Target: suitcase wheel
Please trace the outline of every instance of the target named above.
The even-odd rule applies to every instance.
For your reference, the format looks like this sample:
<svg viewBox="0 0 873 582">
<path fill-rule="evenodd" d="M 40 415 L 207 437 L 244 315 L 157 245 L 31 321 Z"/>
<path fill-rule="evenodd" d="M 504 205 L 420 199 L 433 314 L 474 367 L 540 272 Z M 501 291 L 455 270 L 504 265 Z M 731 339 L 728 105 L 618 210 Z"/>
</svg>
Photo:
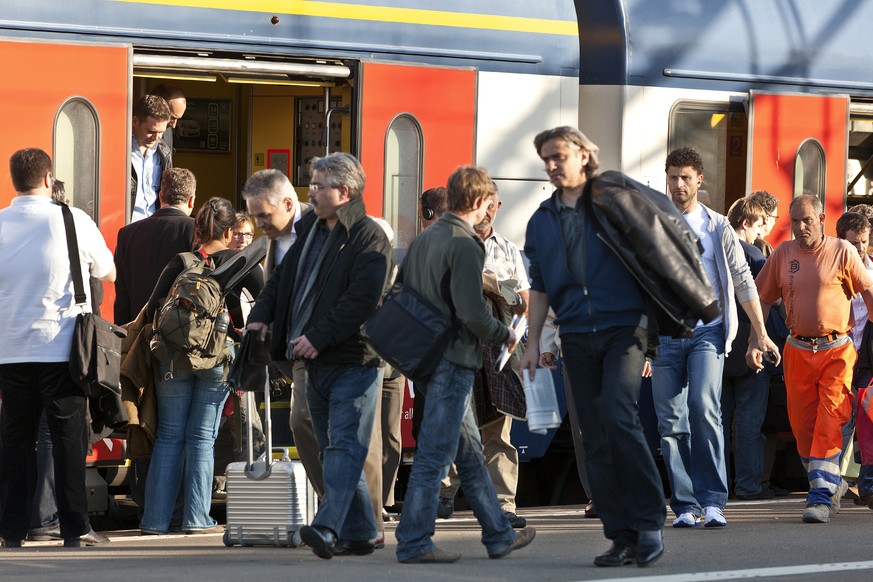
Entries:
<svg viewBox="0 0 873 582">
<path fill-rule="evenodd" d="M 230 535 L 230 531 L 226 529 L 223 535 L 223 542 L 226 547 L 230 547 L 234 546 L 234 542 L 231 540 Z"/>
</svg>

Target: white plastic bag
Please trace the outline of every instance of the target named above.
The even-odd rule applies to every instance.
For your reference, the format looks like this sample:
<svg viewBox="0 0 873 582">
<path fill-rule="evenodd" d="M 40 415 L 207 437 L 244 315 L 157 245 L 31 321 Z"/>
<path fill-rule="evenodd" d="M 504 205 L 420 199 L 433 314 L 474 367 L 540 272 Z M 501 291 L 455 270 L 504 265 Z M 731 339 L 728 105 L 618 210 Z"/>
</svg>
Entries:
<svg viewBox="0 0 873 582">
<path fill-rule="evenodd" d="M 536 373 L 534 381 L 530 381 L 529 369 L 523 369 L 523 379 L 527 410 L 527 421 L 530 432 L 537 434 L 545 434 L 549 428 L 558 428 L 561 424 L 561 419 L 558 408 L 557 398 L 551 371 L 541 367 Z"/>
</svg>

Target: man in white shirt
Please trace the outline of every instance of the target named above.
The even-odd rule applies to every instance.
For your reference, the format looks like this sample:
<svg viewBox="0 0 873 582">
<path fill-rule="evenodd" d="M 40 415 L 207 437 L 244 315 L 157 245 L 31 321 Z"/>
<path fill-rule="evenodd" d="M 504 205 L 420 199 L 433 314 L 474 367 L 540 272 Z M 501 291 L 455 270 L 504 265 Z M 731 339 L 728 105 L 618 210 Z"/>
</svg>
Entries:
<svg viewBox="0 0 873 582">
<path fill-rule="evenodd" d="M 172 152 L 168 145 L 161 139 L 171 119 L 171 112 L 167 103 L 163 98 L 156 95 L 145 95 L 136 102 L 133 109 L 131 151 L 131 173 L 130 192 L 132 209 L 131 222 L 141 220 L 153 214 L 160 205 L 158 194 L 163 171 L 172 167 Z"/>
<path fill-rule="evenodd" d="M 65 229 L 61 209 L 51 199 L 53 181 L 50 156 L 40 149 L 18 150 L 10 159 L 10 174 L 17 196 L 9 207 L 0 211 L 0 308 L 7 318 L 4 333 L 0 335 L 0 390 L 5 418 L 2 433 L 3 448 L 0 464 L 7 468 L 0 479 L 0 491 L 5 491 L 0 531 L 5 547 L 19 547 L 27 534 L 35 490 L 35 472 L 12 471 L 8 468 L 36 467 L 37 428 L 44 408 L 52 437 L 52 451 L 58 470 L 55 477 L 61 535 L 65 546 L 71 547 L 108 541 L 106 537 L 93 531 L 88 520 L 88 502 L 85 484 L 85 460 L 87 452 L 86 396 L 70 377 L 69 361 L 76 316 L 80 311 L 74 300 Z M 75 225 L 82 271 L 102 281 L 113 281 L 116 274 L 112 255 L 96 225 L 82 210 L 71 208 Z M 90 300 L 81 308 L 90 312 Z"/>
<path fill-rule="evenodd" d="M 742 354 L 730 354 L 732 343 L 737 333 L 737 308 L 741 307 L 748 316 L 761 352 L 774 352 L 778 363 L 778 348 L 767 336 L 756 286 L 738 239 L 727 219 L 699 202 L 697 196 L 704 179 L 703 160 L 692 148 L 683 147 L 670 152 L 665 163 L 668 187 L 674 205 L 682 214 L 688 226 L 699 238 L 704 269 L 721 306 L 722 315 L 706 324 L 699 321 L 691 338 L 660 337 L 657 355 L 652 364 L 652 386 L 662 450 L 671 487 L 670 505 L 676 516 L 672 527 L 687 528 L 698 526 L 702 520 L 704 527 L 722 527 L 727 525 L 723 512 L 728 496 L 720 399 L 725 355 L 741 358 Z"/>
</svg>

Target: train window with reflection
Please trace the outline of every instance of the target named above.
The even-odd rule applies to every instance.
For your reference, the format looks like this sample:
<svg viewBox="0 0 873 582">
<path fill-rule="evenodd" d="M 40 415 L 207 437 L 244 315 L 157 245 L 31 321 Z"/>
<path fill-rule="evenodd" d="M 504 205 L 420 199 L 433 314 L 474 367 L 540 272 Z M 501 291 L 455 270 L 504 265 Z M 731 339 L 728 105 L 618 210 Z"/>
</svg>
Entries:
<svg viewBox="0 0 873 582">
<path fill-rule="evenodd" d="M 816 195 L 824 205 L 826 168 L 825 152 L 821 144 L 816 139 L 807 139 L 800 146 L 795 157 L 794 174 L 794 185 L 793 198 L 806 194 Z"/>
<path fill-rule="evenodd" d="M 59 109 L 55 119 L 53 141 L 53 151 L 54 177 L 64 182 L 65 194 L 70 205 L 82 209 L 97 223 L 99 216 L 98 210 L 99 188 L 98 176 L 99 144 L 99 120 L 95 109 L 89 101 L 80 97 L 74 97 L 65 101 Z"/>
<path fill-rule="evenodd" d="M 411 242 L 417 234 L 419 221 L 418 204 L 422 181 L 423 135 L 419 121 L 409 114 L 401 114 L 390 122 L 386 135 L 385 149 L 384 196 L 383 200 L 384 218 L 390 225 L 395 233 L 393 244 L 399 263 L 403 257 Z"/>
<path fill-rule="evenodd" d="M 748 132 L 748 118 L 741 103 L 720 102 L 677 101 L 671 109 L 668 134 L 668 152 L 680 147 L 690 147 L 702 156 L 704 168 L 704 181 L 699 193 L 701 202 L 720 213 L 725 213 L 735 200 L 745 195 L 746 181 L 746 148 Z"/>
</svg>

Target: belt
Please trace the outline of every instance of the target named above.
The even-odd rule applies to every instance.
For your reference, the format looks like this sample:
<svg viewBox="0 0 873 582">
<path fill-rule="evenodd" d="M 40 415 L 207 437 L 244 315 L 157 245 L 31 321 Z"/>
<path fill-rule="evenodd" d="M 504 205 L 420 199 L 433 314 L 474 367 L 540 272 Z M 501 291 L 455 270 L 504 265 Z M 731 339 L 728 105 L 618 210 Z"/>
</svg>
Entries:
<svg viewBox="0 0 873 582">
<path fill-rule="evenodd" d="M 792 334 L 793 337 L 799 341 L 815 345 L 836 341 L 839 338 L 845 335 L 837 332 L 832 332 L 831 334 L 813 337 L 804 336 L 797 334 Z"/>
</svg>

